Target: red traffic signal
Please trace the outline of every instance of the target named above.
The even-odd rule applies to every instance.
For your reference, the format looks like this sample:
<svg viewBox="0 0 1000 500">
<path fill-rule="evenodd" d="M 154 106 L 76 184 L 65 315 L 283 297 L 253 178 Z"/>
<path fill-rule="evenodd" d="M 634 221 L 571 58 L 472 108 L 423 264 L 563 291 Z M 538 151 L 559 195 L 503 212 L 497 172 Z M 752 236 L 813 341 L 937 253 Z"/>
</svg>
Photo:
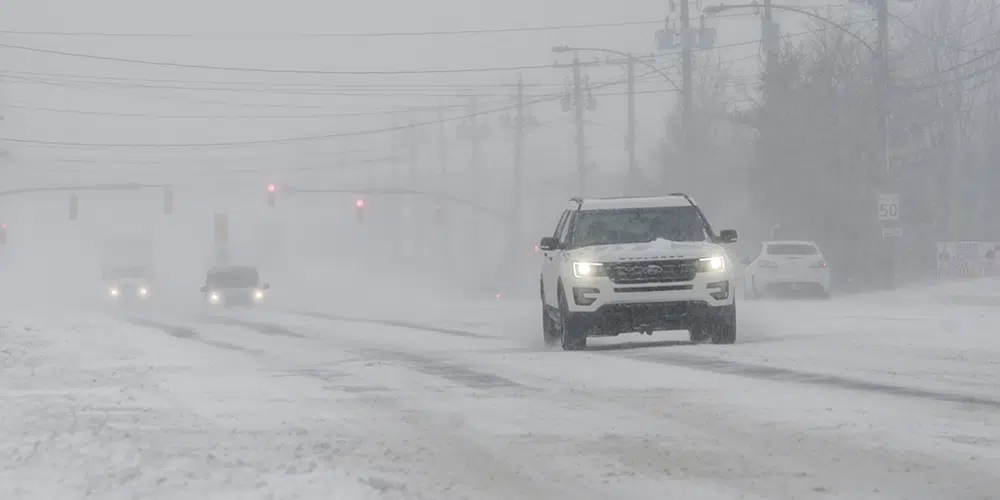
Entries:
<svg viewBox="0 0 1000 500">
<path fill-rule="evenodd" d="M 274 207 L 276 203 L 276 196 L 277 186 L 273 183 L 267 184 L 267 192 L 268 194 L 267 203 L 269 207 Z"/>
<path fill-rule="evenodd" d="M 364 211 L 365 203 L 363 199 L 357 199 L 356 202 L 356 211 L 357 219 L 359 222 L 364 220 Z"/>
<path fill-rule="evenodd" d="M 356 202 L 357 209 L 358 208 L 364 208 L 365 203 L 363 199 L 358 199 Z"/>
</svg>

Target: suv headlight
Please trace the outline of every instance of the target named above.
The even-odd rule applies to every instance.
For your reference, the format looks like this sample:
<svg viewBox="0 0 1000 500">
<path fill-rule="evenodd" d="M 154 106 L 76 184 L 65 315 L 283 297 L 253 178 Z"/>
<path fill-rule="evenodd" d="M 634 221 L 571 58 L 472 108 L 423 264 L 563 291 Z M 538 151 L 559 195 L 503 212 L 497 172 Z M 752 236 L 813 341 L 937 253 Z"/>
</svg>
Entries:
<svg viewBox="0 0 1000 500">
<path fill-rule="evenodd" d="M 713 256 L 711 257 L 702 258 L 698 260 L 697 268 L 698 272 L 722 272 L 726 270 L 726 262 L 724 256 Z"/>
<path fill-rule="evenodd" d="M 606 270 L 602 263 L 580 262 L 573 262 L 573 273 L 575 278 L 585 278 L 602 277 L 607 276 Z"/>
</svg>

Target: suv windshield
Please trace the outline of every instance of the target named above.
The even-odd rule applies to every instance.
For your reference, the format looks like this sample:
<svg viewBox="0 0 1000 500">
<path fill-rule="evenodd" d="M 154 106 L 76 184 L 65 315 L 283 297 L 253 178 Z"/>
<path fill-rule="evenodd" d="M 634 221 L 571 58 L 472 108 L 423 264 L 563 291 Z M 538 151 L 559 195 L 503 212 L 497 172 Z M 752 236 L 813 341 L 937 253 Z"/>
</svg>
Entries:
<svg viewBox="0 0 1000 500">
<path fill-rule="evenodd" d="M 651 242 L 657 239 L 684 242 L 707 241 L 707 232 L 701 218 L 694 206 L 662 207 L 634 209 L 580 211 L 574 226 L 571 243 L 575 247 L 599 245 L 622 244 Z"/>
<path fill-rule="evenodd" d="M 209 272 L 207 279 L 207 285 L 211 287 L 222 288 L 250 288 L 258 286 L 259 282 L 258 271 L 254 268 L 234 268 L 224 270 Z"/>
<path fill-rule="evenodd" d="M 774 256 L 810 256 L 819 254 L 818 250 L 814 245 L 805 243 L 784 243 L 780 244 L 769 244 L 767 248 L 767 254 Z"/>
</svg>

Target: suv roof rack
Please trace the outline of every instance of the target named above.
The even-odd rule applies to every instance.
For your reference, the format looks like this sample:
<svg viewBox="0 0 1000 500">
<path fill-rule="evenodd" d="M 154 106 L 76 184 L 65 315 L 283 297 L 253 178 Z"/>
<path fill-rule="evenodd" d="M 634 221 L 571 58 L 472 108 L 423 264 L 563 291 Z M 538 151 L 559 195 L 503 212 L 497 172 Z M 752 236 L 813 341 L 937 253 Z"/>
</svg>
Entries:
<svg viewBox="0 0 1000 500">
<path fill-rule="evenodd" d="M 578 197 L 574 197 L 570 198 L 570 201 L 573 202 L 577 203 L 579 209 L 582 205 L 583 201 L 584 201 L 582 197 L 576 196 Z"/>
</svg>

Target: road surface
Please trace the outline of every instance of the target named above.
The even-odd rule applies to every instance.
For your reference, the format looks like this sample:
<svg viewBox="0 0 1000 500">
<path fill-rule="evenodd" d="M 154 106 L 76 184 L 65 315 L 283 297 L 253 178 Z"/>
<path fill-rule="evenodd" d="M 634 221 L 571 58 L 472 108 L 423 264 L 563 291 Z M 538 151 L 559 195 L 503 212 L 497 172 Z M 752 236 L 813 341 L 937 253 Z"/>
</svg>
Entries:
<svg viewBox="0 0 1000 500">
<path fill-rule="evenodd" d="M 769 499 L 1000 499 L 1000 307 L 988 301 L 941 300 L 940 293 L 899 298 L 845 298 L 822 302 L 740 302 L 740 342 L 734 346 L 686 345 L 684 335 L 596 339 L 587 352 L 564 352 L 543 347 L 534 301 L 450 302 L 435 310 L 414 311 L 308 304 L 300 308 L 282 304 L 268 310 L 209 313 L 200 310 L 82 311 L 19 310 L 3 314 L 0 324 L 0 450 L 0 498 L 11 499 L 295 499 Z"/>
</svg>

